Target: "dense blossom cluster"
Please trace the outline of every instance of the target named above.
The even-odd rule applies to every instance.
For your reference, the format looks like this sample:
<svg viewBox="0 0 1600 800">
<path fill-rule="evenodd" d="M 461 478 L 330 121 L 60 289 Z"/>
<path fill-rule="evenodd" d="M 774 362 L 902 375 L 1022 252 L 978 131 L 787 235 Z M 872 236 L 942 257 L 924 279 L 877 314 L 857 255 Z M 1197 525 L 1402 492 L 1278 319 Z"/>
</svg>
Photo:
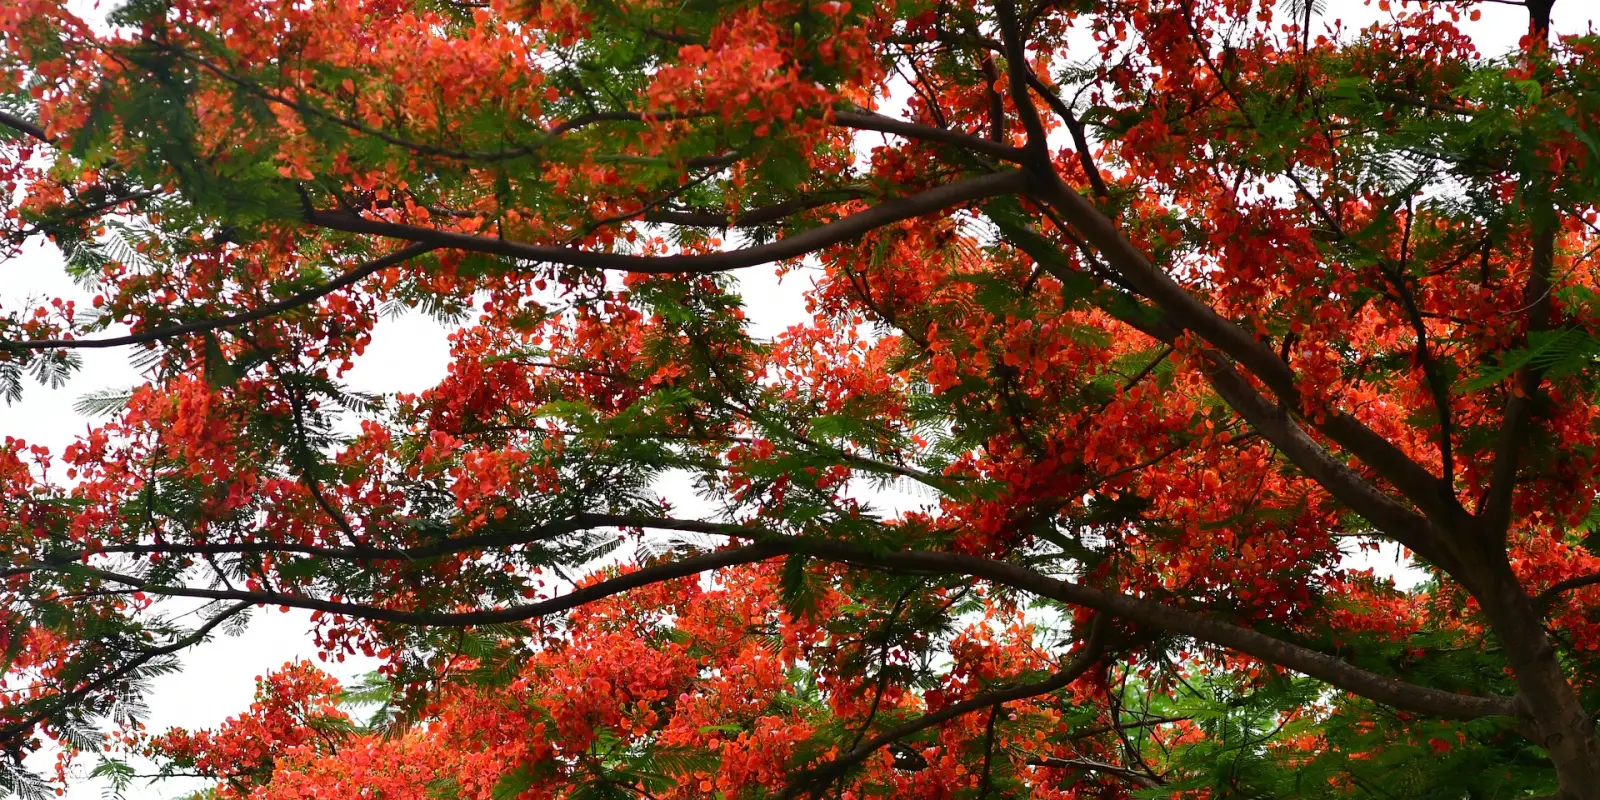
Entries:
<svg viewBox="0 0 1600 800">
<path fill-rule="evenodd" d="M 105 416 L 59 454 L 9 438 L 0 449 L 1 789 L 47 792 L 21 761 L 50 742 L 122 791 L 142 775 L 203 777 L 218 800 L 461 798 L 1018 797 L 1595 797 L 1600 788 L 1599 402 L 1600 37 L 1553 32 L 1550 0 L 1527 0 L 1528 33 L 1512 54 L 1485 53 L 1466 31 L 1477 2 L 1381 2 L 1375 24 L 1349 28 L 1309 0 L 578 2 L 574 0 L 132 0 L 92 25 L 57 0 L 23 0 L 0 9 L 0 257 L 45 239 L 93 298 L 0 308 L 0 393 L 64 378 L 82 347 L 131 348 L 145 383 L 83 404 Z M 308 609 L 323 657 L 380 659 L 370 685 L 349 688 L 302 662 L 262 678 L 256 704 L 212 731 L 145 731 L 137 702 L 147 680 L 257 607 Z M 452 330 L 449 375 L 426 392 L 374 398 L 343 385 L 386 313 L 423 309 Z M 737 270 L 773 266 L 804 289 L 808 321 L 763 339 L 751 334 L 765 300 L 741 296 Z M 1427 579 L 1410 589 L 1351 565 L 1354 550 L 1399 548 Z"/>
</svg>

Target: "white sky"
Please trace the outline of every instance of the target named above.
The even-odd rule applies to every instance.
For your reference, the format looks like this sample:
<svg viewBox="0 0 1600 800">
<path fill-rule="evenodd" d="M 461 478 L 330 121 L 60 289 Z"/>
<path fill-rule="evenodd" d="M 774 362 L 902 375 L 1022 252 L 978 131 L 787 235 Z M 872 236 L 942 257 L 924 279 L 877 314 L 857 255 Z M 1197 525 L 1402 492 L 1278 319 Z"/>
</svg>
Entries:
<svg viewBox="0 0 1600 800">
<path fill-rule="evenodd" d="M 171 726 L 208 728 L 247 708 L 257 677 L 295 658 L 314 658 L 305 612 L 259 611 L 244 635 L 213 640 L 184 654 L 182 672 L 156 680 L 150 699 L 149 729 L 156 732 Z M 92 422 L 72 412 L 73 402 L 91 391 L 132 386 L 140 382 L 126 349 L 81 351 L 86 365 L 63 388 L 52 390 L 30 383 L 20 404 L 0 408 L 0 436 L 12 436 L 47 446 L 57 454 Z M 428 388 L 445 375 L 448 361 L 446 330 L 419 312 L 379 323 L 372 344 L 347 377 L 353 389 L 371 392 L 417 392 Z M 0 307 L 15 308 L 30 298 L 73 297 L 86 309 L 89 297 L 67 278 L 56 250 L 35 244 L 19 259 L 0 264 Z M 789 274 L 781 283 L 766 267 L 741 273 L 747 310 L 758 337 L 768 337 L 791 325 L 807 321 L 800 295 L 812 280 L 804 271 Z M 1483 18 L 1476 23 L 1462 22 L 1487 54 L 1510 51 L 1527 25 L 1523 9 L 1497 4 L 1482 5 Z M 1559 32 L 1580 32 L 1591 28 L 1600 16 L 1592 0 L 1558 0 L 1554 25 Z M 1323 21 L 1341 17 L 1351 26 L 1378 17 L 1377 5 L 1355 0 L 1330 0 Z M 377 666 L 360 658 L 322 666 L 346 681 Z M 134 788 L 133 797 L 178 797 L 193 789 L 175 781 L 153 789 Z M 96 800 L 102 789 L 93 782 L 83 781 L 68 792 L 67 800 Z M 1398 567 L 1393 550 L 1360 561 L 1387 574 Z M 691 496 L 668 497 L 682 506 L 697 505 Z M 682 494 L 683 487 L 662 486 L 663 493 Z M 73 2 L 73 6 L 87 10 L 89 3 Z"/>
</svg>

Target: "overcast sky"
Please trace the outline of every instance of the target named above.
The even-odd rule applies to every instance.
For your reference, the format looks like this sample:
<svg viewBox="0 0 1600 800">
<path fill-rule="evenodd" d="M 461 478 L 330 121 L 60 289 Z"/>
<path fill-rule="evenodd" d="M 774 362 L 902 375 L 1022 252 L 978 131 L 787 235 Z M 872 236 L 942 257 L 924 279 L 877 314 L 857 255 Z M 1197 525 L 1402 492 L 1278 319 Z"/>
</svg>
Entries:
<svg viewBox="0 0 1600 800">
<path fill-rule="evenodd" d="M 250 701 L 256 677 L 296 658 L 316 658 L 307 634 L 308 618 L 303 612 L 280 613 L 259 611 L 243 636 L 216 639 L 184 654 L 182 672 L 156 680 L 151 702 L 150 730 L 159 731 L 171 726 L 211 727 L 244 709 Z M 71 410 L 75 400 L 92 391 L 133 386 L 140 381 L 126 350 L 83 350 L 84 368 L 56 391 L 29 384 L 22 402 L 0 409 L 0 436 L 12 436 L 49 447 L 56 454 L 92 423 Z M 417 392 L 431 387 L 447 372 L 447 331 L 419 312 L 379 323 L 370 346 L 347 378 L 353 389 L 370 392 Z M 37 242 L 19 259 L 0 264 L 0 308 L 14 309 L 31 299 L 55 297 L 74 298 L 86 309 L 89 297 L 65 276 L 58 252 Z M 812 280 L 804 270 L 790 274 L 780 283 L 769 268 L 756 268 L 740 274 L 747 308 L 757 336 L 769 336 L 807 319 L 800 295 Z M 1509 51 L 1526 28 L 1526 13 L 1519 8 L 1487 3 L 1481 21 L 1463 24 L 1486 53 Z M 1600 16 L 1592 0 L 1557 0 L 1554 25 L 1559 32 L 1579 32 L 1590 28 Z M 1351 26 L 1376 17 L 1377 7 L 1358 0 L 1330 0 L 1322 19 L 1342 18 Z M 376 666 L 365 659 L 323 666 L 342 679 L 350 679 Z M 163 788 L 136 790 L 132 797 L 179 797 L 185 788 L 174 781 Z M 68 800 L 96 800 L 101 788 L 85 782 L 68 793 Z M 1386 572 L 1395 572 L 1393 550 L 1384 555 L 1362 560 Z M 663 491 L 680 494 L 675 487 L 662 487 Z M 670 497 L 677 504 L 692 498 Z M 90 3 L 72 3 L 87 10 Z"/>
</svg>

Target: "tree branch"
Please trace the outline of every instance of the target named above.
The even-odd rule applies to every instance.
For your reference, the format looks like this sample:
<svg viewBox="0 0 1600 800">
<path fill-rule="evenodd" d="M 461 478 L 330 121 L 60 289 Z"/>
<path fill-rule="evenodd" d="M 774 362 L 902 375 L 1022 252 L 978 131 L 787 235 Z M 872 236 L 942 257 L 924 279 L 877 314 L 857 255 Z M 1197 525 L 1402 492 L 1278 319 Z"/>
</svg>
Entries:
<svg viewBox="0 0 1600 800">
<path fill-rule="evenodd" d="M 1414 196 L 1408 196 L 1399 263 L 1391 266 L 1380 262 L 1380 270 L 1394 287 L 1400 303 L 1412 327 L 1416 342 L 1416 356 L 1422 367 L 1426 384 L 1433 399 L 1439 419 L 1438 446 L 1440 450 L 1442 503 L 1447 506 L 1456 505 L 1454 481 L 1455 476 L 1453 446 L 1454 428 L 1452 409 L 1449 398 L 1449 385 L 1433 353 L 1425 320 L 1414 295 L 1410 290 L 1407 278 L 1415 214 L 1413 202 Z"/>
<path fill-rule="evenodd" d="M 973 697 L 919 717 L 889 729 L 868 741 L 825 763 L 802 773 L 792 780 L 781 797 L 792 798 L 807 791 L 806 786 L 828 786 L 839 777 L 882 748 L 919 732 L 973 712 L 1063 689 L 1081 677 L 1101 656 L 1105 624 L 1097 617 L 1084 647 L 1070 662 L 1048 678 L 1040 681 L 1019 683 Z"/>
<path fill-rule="evenodd" d="M 977 59 L 983 78 L 983 90 L 988 103 L 989 129 L 989 140 L 1004 143 L 1008 139 L 1004 99 L 995 88 L 1000 78 L 992 53 L 986 49 L 980 49 L 977 55 Z M 968 22 L 976 29 L 976 20 Z"/>
<path fill-rule="evenodd" d="M 896 135 L 909 139 L 937 142 L 950 145 L 1013 163 L 1020 163 L 1025 157 L 1023 149 L 956 131 L 900 120 L 865 110 L 836 111 L 833 116 L 834 121 L 844 126 L 860 130 L 868 130 Z"/>
<path fill-rule="evenodd" d="M 1533 598 L 1533 604 L 1541 613 L 1546 612 L 1561 594 L 1578 589 L 1600 584 L 1600 572 L 1582 576 L 1564 580 L 1552 585 Z"/>
<path fill-rule="evenodd" d="M 708 273 L 734 270 L 799 257 L 828 246 L 853 239 L 875 229 L 968 202 L 1021 191 L 1027 179 L 1018 171 L 1007 171 L 962 179 L 911 196 L 892 200 L 832 222 L 768 244 L 717 253 L 700 255 L 641 256 L 596 252 L 575 248 L 534 244 L 370 219 L 347 213 L 314 210 L 307 213 L 307 223 L 329 229 L 408 240 L 441 248 L 450 248 L 546 263 L 641 273 Z"/>
<path fill-rule="evenodd" d="M 747 210 L 734 214 L 723 211 L 679 209 L 664 209 L 648 211 L 640 218 L 647 223 L 714 228 L 753 227 L 774 223 L 796 213 L 867 196 L 866 187 L 849 187 L 800 197 L 792 200 Z"/>
<path fill-rule="evenodd" d="M 95 339 L 29 340 L 10 342 L 0 341 L 0 349 L 16 352 L 27 350 L 106 348 L 145 343 L 237 326 L 259 320 L 305 305 L 331 293 L 350 286 L 378 272 L 434 250 L 439 245 L 423 242 L 413 244 L 365 264 L 321 286 L 301 292 L 250 311 L 226 317 L 196 321 L 163 327 L 128 335 Z"/>
<path fill-rule="evenodd" d="M 1118 722 L 1091 727 L 1071 733 L 1068 738 L 1075 739 L 1086 738 L 1122 729 L 1151 727 L 1183 721 L 1189 721 L 1193 717 L 1181 716 L 1164 716 L 1147 718 L 1126 722 Z"/>
<path fill-rule="evenodd" d="M 1240 326 L 1218 314 L 1148 260 L 1138 248 L 1121 235 L 1115 224 L 1072 188 L 1053 175 L 1030 185 L 1033 194 L 1051 206 L 1092 244 L 1118 274 L 1166 315 L 1167 331 L 1174 337 L 1183 331 L 1192 331 L 1259 378 L 1287 410 L 1299 412 L 1300 400 L 1294 373 L 1278 355 Z M 1466 512 L 1441 502 L 1440 480 L 1347 412 L 1329 409 L 1318 429 L 1399 489 L 1405 498 L 1432 517 L 1455 525 Z M 1427 525 L 1401 534 L 1412 540 L 1436 536 Z M 1389 517 L 1388 509 L 1368 508 L 1380 518 Z M 1365 482 L 1346 466 L 1337 465 L 1356 481 Z"/>
<path fill-rule="evenodd" d="M 11 128 L 34 139 L 47 144 L 54 144 L 42 127 L 33 122 L 0 110 L 0 125 Z"/>
<path fill-rule="evenodd" d="M 1027 82 L 1063 122 L 1072 137 L 1080 164 L 1088 179 L 1095 194 L 1102 202 L 1109 198 L 1110 193 L 1109 188 L 1091 152 L 1086 130 L 1081 121 L 1068 105 L 1047 85 L 1030 70 L 1026 74 Z"/>
<path fill-rule="evenodd" d="M 68 568 L 41 564 L 41 569 L 65 570 L 132 587 L 146 593 L 160 596 L 239 601 L 254 605 L 277 605 L 335 614 L 351 618 L 416 626 L 439 627 L 462 627 L 525 621 L 559 613 L 634 589 L 730 566 L 755 563 L 795 551 L 795 547 L 788 541 L 772 540 L 732 549 L 723 550 L 647 567 L 540 602 L 503 608 L 453 613 L 402 610 L 271 591 L 252 591 L 232 589 L 207 589 L 156 584 L 138 577 L 79 565 Z"/>
<path fill-rule="evenodd" d="M 532 543 L 595 528 L 625 528 L 640 525 L 659 529 L 733 536 L 746 529 L 728 524 L 604 514 L 578 514 L 517 531 L 451 539 L 432 545 L 408 548 L 382 548 L 365 545 L 350 547 L 333 547 L 272 541 L 231 542 L 210 542 L 203 544 L 164 543 L 109 545 L 92 550 L 53 553 L 35 562 L 0 570 L 0 579 L 79 562 L 88 557 L 101 554 L 170 556 L 281 553 L 353 561 L 419 561 L 447 555 Z"/>
<path fill-rule="evenodd" d="M 1065 603 L 1091 608 L 1114 617 L 1166 630 L 1235 651 L 1313 677 L 1345 691 L 1395 708 L 1447 719 L 1470 719 L 1488 716 L 1515 716 L 1515 707 L 1509 698 L 1465 695 L 1414 685 L 1358 668 L 1338 658 L 1256 631 L 1161 603 L 1053 578 L 1016 564 L 957 553 L 906 551 L 875 555 L 862 548 L 840 543 L 807 542 L 808 554 L 864 565 L 947 574 L 962 573 Z"/>
<path fill-rule="evenodd" d="M 1248 383 L 1222 355 L 1207 352 L 1207 376 L 1214 389 L 1248 423 L 1281 450 L 1292 462 L 1342 503 L 1359 513 L 1387 536 L 1453 572 L 1460 572 L 1461 563 L 1429 535 L 1430 526 L 1424 517 L 1382 492 L 1334 457 L 1311 437 L 1283 410 L 1274 406 Z"/>
<path fill-rule="evenodd" d="M 1492 463 L 1490 483 L 1480 515 L 1484 520 L 1483 530 L 1497 542 L 1504 542 L 1510 526 L 1513 499 L 1522 448 L 1531 431 L 1537 392 L 1543 378 L 1542 372 L 1530 364 L 1517 371 L 1510 396 L 1506 401 L 1500 433 Z M 1523 291 L 1523 306 L 1526 310 L 1525 337 L 1548 328 L 1551 311 L 1551 279 L 1558 226 L 1550 225 L 1534 234 L 1529 275 Z"/>
<path fill-rule="evenodd" d="M 754 544 L 648 567 L 541 602 L 507 608 L 455 613 L 408 611 L 273 592 L 255 592 L 164 586 L 135 577 L 76 565 L 62 566 L 43 564 L 38 568 L 85 573 L 156 595 L 228 600 L 306 608 L 358 619 L 443 627 L 521 621 L 557 613 L 633 589 L 729 566 L 752 563 L 783 555 L 800 554 L 868 568 L 971 576 L 1072 605 L 1088 607 L 1117 618 L 1178 633 L 1308 675 L 1346 691 L 1396 708 L 1451 719 L 1514 715 L 1513 704 L 1506 698 L 1467 696 L 1414 685 L 1354 667 L 1339 658 L 1256 631 L 1162 603 L 1057 579 L 1017 564 L 955 553 L 922 551 L 881 551 L 846 542 L 790 537 L 746 525 L 666 518 L 596 515 L 608 526 L 683 530 L 753 540 Z"/>
<path fill-rule="evenodd" d="M 239 602 L 225 609 L 188 635 L 167 645 L 146 651 L 105 675 L 95 679 L 73 691 L 47 699 L 51 701 L 48 708 L 0 729 L 0 742 L 9 742 L 19 736 L 29 733 L 32 727 L 92 693 L 122 678 L 152 660 L 184 650 L 206 639 L 214 629 L 227 620 L 243 612 L 254 604 L 247 602 Z"/>
<path fill-rule="evenodd" d="M 1021 28 L 1012 0 L 997 0 L 995 7 L 1005 52 L 1009 92 L 1028 138 L 1024 146 L 1030 163 L 1054 176 L 1054 171 L 1050 164 L 1047 137 L 1042 121 L 1032 101 L 1026 78 L 1027 74 L 1025 32 Z"/>
<path fill-rule="evenodd" d="M 1155 789 L 1166 785 L 1164 782 L 1134 770 L 1094 760 L 1081 758 L 1067 758 L 1047 756 L 1036 756 L 1029 759 L 1028 764 L 1035 766 L 1103 773 L 1132 783 L 1146 789 Z"/>
</svg>

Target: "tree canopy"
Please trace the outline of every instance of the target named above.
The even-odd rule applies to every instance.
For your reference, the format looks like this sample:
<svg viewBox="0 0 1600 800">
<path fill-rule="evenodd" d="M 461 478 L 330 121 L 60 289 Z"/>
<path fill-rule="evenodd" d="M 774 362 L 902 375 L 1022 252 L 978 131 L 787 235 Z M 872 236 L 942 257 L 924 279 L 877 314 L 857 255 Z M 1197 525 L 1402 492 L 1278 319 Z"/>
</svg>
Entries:
<svg viewBox="0 0 1600 800">
<path fill-rule="evenodd" d="M 25 797 L 47 795 L 76 762 L 123 794 L 159 776 L 201 776 L 217 800 L 529 798 L 1600 798 L 1600 262 L 1600 36 L 1553 34 L 1551 0 L 1524 0 L 1527 33 L 1513 53 L 1486 52 L 1464 31 L 1476 2 L 1380 0 L 1378 23 L 1343 27 L 1320 0 L 761 0 L 131 0 L 91 22 L 54 0 L 0 3 L 0 256 L 47 239 L 92 298 L 0 308 L 0 394 L 63 381 L 84 348 L 129 348 L 145 382 L 83 399 L 95 425 L 60 453 L 10 438 L 0 448 L 1 787 Z M 257 702 L 212 731 L 146 730 L 142 694 L 188 650 L 272 607 L 308 609 L 323 654 L 380 659 L 379 672 L 351 687 L 300 661 L 260 680 Z M 344 383 L 383 315 L 419 307 L 453 329 L 448 377 L 418 394 L 365 396 Z M 772 265 L 806 287 L 807 321 L 768 338 L 750 332 L 763 300 L 740 295 L 738 271 Z M 1349 558 L 1377 547 L 1406 552 L 1421 579 L 1400 586 Z M 22 759 L 54 746 L 58 775 L 36 776 Z"/>
</svg>

